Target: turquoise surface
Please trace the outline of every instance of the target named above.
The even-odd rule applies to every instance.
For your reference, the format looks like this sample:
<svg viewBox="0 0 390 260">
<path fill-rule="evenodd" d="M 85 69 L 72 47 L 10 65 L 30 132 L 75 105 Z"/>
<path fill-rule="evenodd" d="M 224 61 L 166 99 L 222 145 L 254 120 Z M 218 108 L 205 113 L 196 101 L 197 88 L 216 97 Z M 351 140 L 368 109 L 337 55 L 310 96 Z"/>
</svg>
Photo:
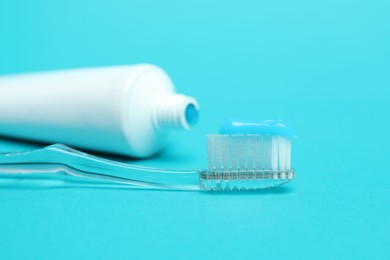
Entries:
<svg viewBox="0 0 390 260">
<path fill-rule="evenodd" d="M 147 62 L 159 65 L 168 71 L 180 92 L 197 97 L 201 108 L 199 122 L 192 132 L 177 133 L 173 142 L 159 157 L 133 163 L 155 167 L 192 168 L 206 166 L 205 134 L 217 132 L 221 119 L 228 117 L 255 119 L 284 119 L 300 138 L 293 142 L 293 163 L 297 172 L 297 179 L 287 186 L 266 192 L 215 194 L 206 193 L 67 188 L 47 189 L 21 189 L 0 187 L 0 259 L 240 259 L 244 258 L 261 259 L 389 259 L 388 234 L 390 230 L 390 176 L 388 172 L 390 73 L 390 2 L 373 0 L 265 1 L 178 1 L 70 0 L 66 1 L 15 0 L 0 2 L 0 74 L 89 66 L 98 66 Z M 40 146 L 35 144 L 1 138 L 0 152 L 20 151 Z"/>
</svg>

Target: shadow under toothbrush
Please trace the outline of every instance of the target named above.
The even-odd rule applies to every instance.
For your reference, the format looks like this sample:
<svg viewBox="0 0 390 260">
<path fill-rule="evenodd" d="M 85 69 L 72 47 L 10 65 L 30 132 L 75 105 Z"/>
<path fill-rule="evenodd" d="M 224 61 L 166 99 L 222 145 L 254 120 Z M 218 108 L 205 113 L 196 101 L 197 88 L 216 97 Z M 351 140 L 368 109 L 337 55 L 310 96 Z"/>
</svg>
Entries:
<svg viewBox="0 0 390 260">
<path fill-rule="evenodd" d="M 286 186 L 282 185 L 282 186 L 273 187 L 265 189 L 249 190 L 235 190 L 225 191 L 227 190 L 221 191 L 211 191 L 201 192 L 207 195 L 216 195 L 221 196 L 231 195 L 238 196 L 259 195 L 288 195 L 294 192 L 294 188 L 293 190 L 291 186 Z"/>
<path fill-rule="evenodd" d="M 211 191 L 191 190 L 193 191 L 183 190 L 152 189 L 146 189 L 141 187 L 118 184 L 93 182 L 87 182 L 83 183 L 77 182 L 71 182 L 67 181 L 66 183 L 60 180 L 41 178 L 18 177 L 6 178 L 0 176 L 0 185 L 2 189 L 15 190 L 21 189 L 22 190 L 52 190 L 75 189 L 111 190 L 127 190 L 128 192 L 135 191 L 142 191 L 151 192 L 155 191 L 172 192 L 178 192 L 193 193 L 194 191 L 198 194 L 203 194 L 209 196 L 211 195 L 226 196 L 232 195 L 237 196 L 247 196 L 260 195 L 264 196 L 283 195 L 288 195 L 294 192 L 291 186 L 279 186 L 266 189 L 252 190 Z"/>
</svg>

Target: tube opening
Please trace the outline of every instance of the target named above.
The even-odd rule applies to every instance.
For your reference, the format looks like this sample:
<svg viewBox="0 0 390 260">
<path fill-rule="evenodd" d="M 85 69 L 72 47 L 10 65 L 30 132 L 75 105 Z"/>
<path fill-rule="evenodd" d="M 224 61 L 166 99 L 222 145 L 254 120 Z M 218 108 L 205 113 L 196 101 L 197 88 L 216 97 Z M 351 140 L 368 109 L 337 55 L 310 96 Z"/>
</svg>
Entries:
<svg viewBox="0 0 390 260">
<path fill-rule="evenodd" d="M 190 127 L 194 126 L 198 121 L 199 115 L 199 111 L 195 106 L 195 105 L 191 103 L 192 104 L 188 104 L 185 110 L 185 118 L 187 122 L 187 123 Z"/>
</svg>

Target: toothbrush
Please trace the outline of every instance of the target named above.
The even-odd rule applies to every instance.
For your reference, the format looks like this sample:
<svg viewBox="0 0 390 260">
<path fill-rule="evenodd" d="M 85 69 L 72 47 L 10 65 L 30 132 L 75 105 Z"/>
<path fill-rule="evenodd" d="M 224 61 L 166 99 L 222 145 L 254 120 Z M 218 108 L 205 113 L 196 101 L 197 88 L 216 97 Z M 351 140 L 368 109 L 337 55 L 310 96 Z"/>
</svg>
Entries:
<svg viewBox="0 0 390 260">
<path fill-rule="evenodd" d="M 41 180 L 52 180 L 57 182 L 40 182 L 44 185 L 55 183 L 61 185 L 70 186 L 78 184 L 101 187 L 107 186 L 127 188 L 202 191 L 248 190 L 266 189 L 287 183 L 295 177 L 295 173 L 291 166 L 291 130 L 281 121 L 248 121 L 229 119 L 222 123 L 219 134 L 211 134 L 207 136 L 207 154 L 208 168 L 203 170 L 165 170 L 138 166 L 106 159 L 91 155 L 60 144 L 51 145 L 44 148 L 25 152 L 0 154 L 0 183 L 11 185 L 18 178 L 31 178 Z"/>
</svg>

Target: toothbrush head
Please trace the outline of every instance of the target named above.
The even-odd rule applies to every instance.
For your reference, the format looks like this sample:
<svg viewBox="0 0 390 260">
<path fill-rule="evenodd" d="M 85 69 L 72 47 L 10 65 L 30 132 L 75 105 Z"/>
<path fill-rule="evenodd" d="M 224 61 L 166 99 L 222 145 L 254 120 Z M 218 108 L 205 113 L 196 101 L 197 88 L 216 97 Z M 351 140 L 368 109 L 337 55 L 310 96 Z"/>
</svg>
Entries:
<svg viewBox="0 0 390 260">
<path fill-rule="evenodd" d="M 211 134 L 207 136 L 207 152 L 208 166 L 207 170 L 203 170 L 200 175 L 200 180 L 201 188 L 205 190 L 252 190 L 263 189 L 278 186 L 286 183 L 292 180 L 295 176 L 294 170 L 291 167 L 291 144 L 290 135 L 286 133 L 286 129 L 276 129 L 281 127 L 282 121 L 262 121 L 261 129 L 255 126 L 251 120 L 250 130 L 243 128 L 239 130 L 233 127 L 231 134 L 224 132 L 227 124 L 238 123 L 231 120 L 221 126 L 220 134 Z M 275 127 L 275 122 L 280 125 Z M 243 124 L 235 124 L 240 126 L 241 128 Z"/>
</svg>

